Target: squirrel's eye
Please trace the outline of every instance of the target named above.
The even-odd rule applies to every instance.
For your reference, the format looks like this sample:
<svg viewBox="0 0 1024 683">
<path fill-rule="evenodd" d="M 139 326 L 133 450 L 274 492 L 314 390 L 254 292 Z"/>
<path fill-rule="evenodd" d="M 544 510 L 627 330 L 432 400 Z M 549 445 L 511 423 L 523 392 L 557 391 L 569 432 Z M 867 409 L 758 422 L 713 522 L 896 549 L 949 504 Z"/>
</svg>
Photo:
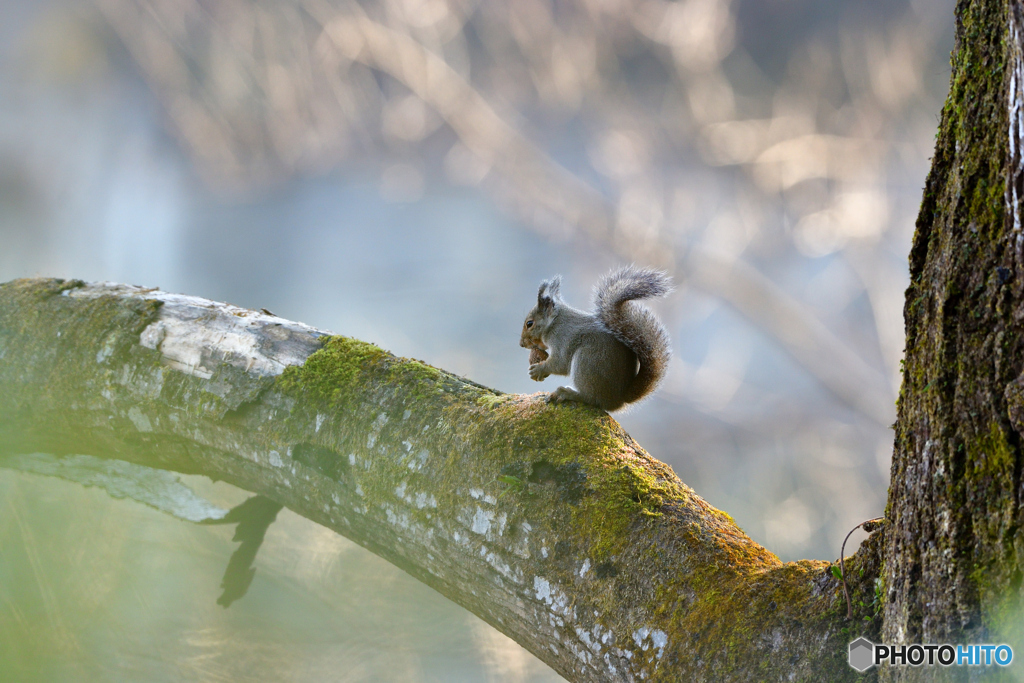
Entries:
<svg viewBox="0 0 1024 683">
<path fill-rule="evenodd" d="M 533 326 L 534 322 L 533 320 L 527 320 L 526 323 L 526 327 L 529 328 Z"/>
</svg>

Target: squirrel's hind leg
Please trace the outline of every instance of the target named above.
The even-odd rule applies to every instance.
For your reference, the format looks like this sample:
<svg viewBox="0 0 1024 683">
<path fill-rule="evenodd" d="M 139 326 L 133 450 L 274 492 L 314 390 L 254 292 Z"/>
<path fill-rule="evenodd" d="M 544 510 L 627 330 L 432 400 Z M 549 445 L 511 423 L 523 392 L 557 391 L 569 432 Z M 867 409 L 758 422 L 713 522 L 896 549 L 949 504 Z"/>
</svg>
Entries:
<svg viewBox="0 0 1024 683">
<path fill-rule="evenodd" d="M 568 401 L 581 402 L 585 402 L 580 393 L 571 387 L 561 386 L 550 393 L 546 400 L 549 403 L 559 403 Z"/>
</svg>

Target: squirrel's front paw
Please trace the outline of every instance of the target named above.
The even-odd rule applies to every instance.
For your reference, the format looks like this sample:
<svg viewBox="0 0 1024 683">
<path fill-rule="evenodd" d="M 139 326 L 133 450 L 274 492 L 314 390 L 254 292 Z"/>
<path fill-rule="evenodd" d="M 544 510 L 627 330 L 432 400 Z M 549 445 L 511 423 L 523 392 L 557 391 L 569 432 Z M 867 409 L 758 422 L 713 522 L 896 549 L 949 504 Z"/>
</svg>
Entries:
<svg viewBox="0 0 1024 683">
<path fill-rule="evenodd" d="M 545 363 L 538 363 L 530 366 L 529 369 L 530 378 L 536 381 L 542 381 L 551 374 L 546 370 Z"/>
</svg>

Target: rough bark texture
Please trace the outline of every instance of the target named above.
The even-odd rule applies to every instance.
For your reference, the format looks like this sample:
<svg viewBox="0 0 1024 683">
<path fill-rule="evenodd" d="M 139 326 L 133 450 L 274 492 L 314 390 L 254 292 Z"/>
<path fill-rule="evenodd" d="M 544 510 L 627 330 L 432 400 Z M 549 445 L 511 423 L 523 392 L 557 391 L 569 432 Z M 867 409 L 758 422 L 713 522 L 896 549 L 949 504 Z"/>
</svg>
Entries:
<svg viewBox="0 0 1024 683">
<path fill-rule="evenodd" d="M 958 4 L 952 80 L 910 255 L 911 283 L 905 300 L 906 350 L 883 552 L 884 641 L 899 643 L 964 643 L 1009 642 L 1022 654 L 1021 569 L 1024 564 L 1021 499 L 1021 432 L 1024 427 L 1024 264 L 1020 216 L 1021 180 L 1021 6 L 1019 0 L 962 0 Z M 887 680 L 972 680 L 981 675 L 1007 675 L 1007 671 L 994 670 L 899 667 L 884 671 Z"/>
<path fill-rule="evenodd" d="M 9 452 L 88 453 L 220 479 L 266 496 L 358 542 L 477 614 L 544 660 L 571 681 L 838 681 L 856 678 L 845 662 L 848 641 L 841 587 L 825 561 L 784 563 L 745 536 L 728 515 L 711 507 L 631 439 L 611 417 L 599 410 L 579 405 L 548 406 L 539 396 L 505 395 L 353 339 L 334 337 L 282 319 L 199 299 L 124 286 L 26 279 L 0 285 L 0 445 Z M 855 601 L 870 601 L 870 580 L 855 585 Z M 856 576 L 865 565 L 856 560 L 846 566 Z"/>
</svg>

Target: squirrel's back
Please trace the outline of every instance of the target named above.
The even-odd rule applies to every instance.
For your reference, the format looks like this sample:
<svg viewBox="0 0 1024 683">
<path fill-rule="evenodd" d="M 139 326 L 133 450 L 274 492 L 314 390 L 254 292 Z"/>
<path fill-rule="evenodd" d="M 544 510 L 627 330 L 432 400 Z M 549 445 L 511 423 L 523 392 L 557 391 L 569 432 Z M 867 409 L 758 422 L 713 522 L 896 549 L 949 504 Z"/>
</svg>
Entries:
<svg viewBox="0 0 1024 683">
<path fill-rule="evenodd" d="M 627 388 L 623 399 L 623 403 L 632 403 L 644 397 L 654 390 L 665 374 L 671 354 L 667 331 L 651 311 L 635 300 L 664 296 L 672 290 L 671 279 L 664 273 L 655 269 L 626 266 L 610 273 L 601 279 L 594 291 L 594 303 L 596 315 L 609 331 L 636 354 L 639 362 L 638 373 Z"/>
</svg>

